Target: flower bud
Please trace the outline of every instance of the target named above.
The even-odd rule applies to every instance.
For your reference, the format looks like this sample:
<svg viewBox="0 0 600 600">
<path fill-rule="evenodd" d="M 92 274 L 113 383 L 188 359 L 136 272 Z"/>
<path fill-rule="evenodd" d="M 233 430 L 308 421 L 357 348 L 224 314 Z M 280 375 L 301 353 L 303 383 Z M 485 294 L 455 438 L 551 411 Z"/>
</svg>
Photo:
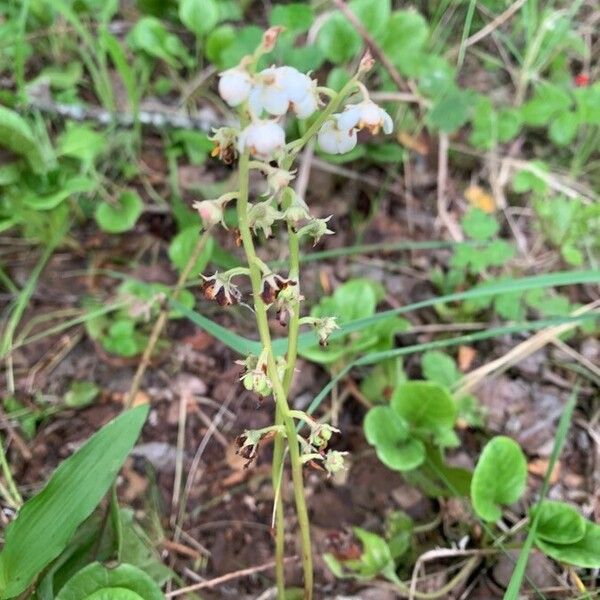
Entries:
<svg viewBox="0 0 600 600">
<path fill-rule="evenodd" d="M 311 433 L 308 440 L 310 444 L 321 450 L 326 447 L 334 432 L 339 433 L 340 431 L 339 429 L 335 428 L 328 424 L 317 424 L 312 428 Z"/>
<path fill-rule="evenodd" d="M 278 124 L 272 121 L 264 120 L 256 120 L 245 128 L 241 133 L 238 142 L 238 147 L 240 152 L 244 152 L 247 147 L 253 155 L 266 160 L 270 160 L 275 152 L 282 149 L 285 144 L 285 134 L 283 128 Z"/>
<path fill-rule="evenodd" d="M 218 88 L 219 94 L 228 105 L 232 107 L 236 107 L 246 101 L 250 92 L 252 84 L 252 78 L 246 70 L 238 66 L 227 70 L 221 73 Z"/>
<path fill-rule="evenodd" d="M 273 26 L 264 32 L 260 49 L 264 52 L 268 52 L 272 51 L 277 41 L 278 37 L 285 29 L 284 27 L 280 26 Z"/>
<path fill-rule="evenodd" d="M 223 218 L 224 216 L 222 203 L 218 200 L 204 200 L 194 202 L 192 206 L 197 210 L 202 221 L 202 225 L 206 231 L 218 223 L 223 223 Z"/>
<path fill-rule="evenodd" d="M 367 49 L 363 55 L 360 61 L 358 71 L 360 73 L 365 73 L 371 70 L 374 66 L 375 62 L 369 49 Z"/>
</svg>

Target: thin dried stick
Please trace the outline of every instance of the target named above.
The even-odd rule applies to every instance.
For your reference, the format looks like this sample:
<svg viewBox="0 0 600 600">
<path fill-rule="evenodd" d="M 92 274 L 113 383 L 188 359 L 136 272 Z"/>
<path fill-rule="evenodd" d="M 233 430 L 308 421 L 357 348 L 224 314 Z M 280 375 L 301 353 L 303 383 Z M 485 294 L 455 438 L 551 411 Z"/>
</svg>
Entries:
<svg viewBox="0 0 600 600">
<path fill-rule="evenodd" d="M 237 579 L 268 570 L 275 567 L 275 561 L 270 561 L 263 564 L 232 572 L 213 579 L 208 580 L 173 591 L 166 594 L 166 598 L 171 598 L 192 592 L 202 589 L 214 587 L 226 582 Z M 299 557 L 294 556 L 283 559 L 285 563 L 297 561 Z"/>
<path fill-rule="evenodd" d="M 149 364 L 153 352 L 166 323 L 169 311 L 169 307 L 165 306 L 161 311 L 155 323 L 140 363 L 132 381 L 125 403 L 125 408 L 130 408 L 138 391 L 141 380 Z M 198 241 L 180 275 L 172 294 L 172 299 L 177 300 L 191 271 L 196 263 L 209 237 L 210 230 L 206 230 Z"/>
<path fill-rule="evenodd" d="M 438 163 L 437 188 L 437 202 L 438 216 L 454 240 L 461 243 L 464 239 L 463 235 L 457 224 L 452 218 L 448 211 L 447 206 L 446 190 L 448 174 L 448 159 L 449 141 L 447 133 L 440 133 L 439 140 Z"/>
</svg>

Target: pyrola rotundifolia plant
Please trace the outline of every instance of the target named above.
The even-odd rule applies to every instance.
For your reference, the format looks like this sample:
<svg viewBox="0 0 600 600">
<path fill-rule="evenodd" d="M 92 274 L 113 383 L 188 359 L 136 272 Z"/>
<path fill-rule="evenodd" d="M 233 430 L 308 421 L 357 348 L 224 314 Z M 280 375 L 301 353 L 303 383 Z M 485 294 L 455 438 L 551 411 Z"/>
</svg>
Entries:
<svg viewBox="0 0 600 600">
<path fill-rule="evenodd" d="M 206 298 L 227 306 L 239 303 L 243 297 L 234 280 L 246 276 L 251 280 L 253 306 L 262 348 L 258 356 L 251 355 L 238 362 L 245 368 L 241 378 L 244 387 L 262 398 L 272 397 L 276 406 L 274 424 L 261 430 L 247 431 L 238 439 L 239 451 L 249 462 L 253 460 L 261 443 L 274 439 L 273 469 L 276 571 L 278 598 L 284 598 L 284 518 L 281 488 L 284 458 L 289 453 L 295 501 L 301 540 L 305 599 L 312 599 L 313 573 L 309 523 L 303 488 L 303 466 L 309 464 L 331 474 L 344 468 L 344 453 L 327 449 L 329 439 L 338 431 L 326 423 L 318 423 L 306 414 L 290 408 L 288 398 L 296 362 L 299 327 L 305 325 L 313 327 L 322 346 L 327 345 L 328 337 L 337 327 L 334 315 L 323 318 L 301 317 L 301 291 L 299 265 L 299 246 L 308 240 L 315 246 L 324 235 L 332 234 L 327 219 L 313 217 L 307 204 L 290 186 L 294 178 L 293 163 L 300 152 L 315 135 L 321 149 L 330 154 L 345 154 L 356 146 L 358 131 L 392 133 L 392 118 L 371 100 L 360 78 L 373 66 L 370 54 L 364 56 L 354 77 L 338 92 L 318 85 L 314 79 L 290 66 L 274 66 L 257 71 L 259 59 L 274 48 L 280 27 L 265 31 L 261 44 L 252 55 L 244 57 L 239 65 L 220 74 L 219 92 L 224 101 L 238 112 L 239 126 L 215 130 L 213 154 L 229 164 L 238 159 L 239 190 L 213 199 L 195 203 L 205 230 L 224 223 L 224 209 L 235 201 L 241 243 L 248 265 L 204 278 L 203 292 Z M 261 236 L 272 237 L 274 228 L 286 227 L 289 247 L 289 268 L 287 274 L 275 272 L 257 256 L 255 240 Z M 288 327 L 288 350 L 284 357 L 274 355 L 268 323 L 269 310 L 275 311 L 280 322 Z M 266 193 L 249 202 L 249 171 L 261 172 L 266 180 Z M 302 136 L 292 141 L 285 140 L 285 118 L 291 114 L 301 121 Z M 308 425 L 308 437 L 299 435 L 297 425 Z M 343 106 L 346 99 L 353 102 Z"/>
</svg>

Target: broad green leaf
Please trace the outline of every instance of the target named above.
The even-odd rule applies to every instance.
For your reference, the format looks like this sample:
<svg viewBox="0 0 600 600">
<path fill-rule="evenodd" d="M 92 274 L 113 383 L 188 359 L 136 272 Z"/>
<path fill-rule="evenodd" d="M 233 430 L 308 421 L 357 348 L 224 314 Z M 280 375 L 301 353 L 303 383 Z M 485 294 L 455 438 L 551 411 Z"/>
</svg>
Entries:
<svg viewBox="0 0 600 600">
<path fill-rule="evenodd" d="M 236 38 L 236 32 L 235 28 L 228 24 L 224 24 L 219 26 L 211 31 L 207 37 L 204 44 L 204 55 L 214 64 L 221 69 L 225 67 L 222 56 L 224 51 L 233 44 Z"/>
<path fill-rule="evenodd" d="M 0 145 L 25 158 L 34 172 L 38 173 L 44 171 L 45 162 L 43 154 L 40 149 L 40 145 L 35 138 L 31 129 L 27 122 L 17 113 L 3 106 L 0 106 Z"/>
<path fill-rule="evenodd" d="M 163 60 L 173 67 L 178 68 L 181 60 L 187 64 L 190 60 L 186 50 L 179 38 L 175 34 L 169 33 L 160 20 L 154 17 L 147 16 L 140 19 L 129 33 L 127 37 L 127 41 L 132 48 L 144 51 L 149 55 Z"/>
<path fill-rule="evenodd" d="M 170 260 L 177 268 L 180 272 L 185 267 L 200 238 L 199 226 L 193 225 L 183 230 L 174 237 L 170 244 L 168 252 Z M 214 244 L 213 238 L 209 237 L 202 251 L 190 273 L 190 278 L 199 275 L 204 269 L 210 260 Z"/>
<path fill-rule="evenodd" d="M 457 130 L 469 120 L 474 96 L 472 92 L 453 86 L 447 90 L 444 94 L 435 101 L 427 115 L 427 121 L 429 125 L 446 133 L 451 133 Z"/>
<path fill-rule="evenodd" d="M 367 147 L 367 156 L 374 161 L 380 163 L 384 163 L 401 164 L 406 156 L 405 150 L 396 142 L 387 142 L 389 143 L 377 144 L 369 144 Z"/>
<path fill-rule="evenodd" d="M 513 179 L 513 190 L 518 193 L 522 193 L 530 191 L 541 193 L 545 192 L 548 185 L 546 181 L 542 176 L 548 172 L 548 166 L 541 161 L 532 161 L 532 169 L 523 169 L 517 172 Z"/>
<path fill-rule="evenodd" d="M 88 565 L 73 576 L 64 586 L 56 596 L 56 600 L 98 600 L 105 597 L 114 600 L 163 600 L 164 596 L 159 588 L 149 575 L 140 569 L 130 564 L 122 564 L 112 569 L 107 568 L 97 561 Z"/>
<path fill-rule="evenodd" d="M 413 469 L 419 466 L 425 460 L 425 447 L 421 441 L 411 437 L 407 422 L 390 407 L 379 406 L 371 409 L 367 414 L 364 421 L 364 428 L 367 441 L 376 448 L 376 452 L 379 459 L 392 470 L 404 471 Z"/>
<path fill-rule="evenodd" d="M 64 183 L 59 191 L 44 195 L 40 195 L 33 192 L 26 193 L 22 200 L 23 204 L 31 208 L 41 211 L 48 211 L 54 209 L 71 196 L 75 194 L 89 192 L 95 188 L 95 181 L 87 177 L 73 177 Z"/>
<path fill-rule="evenodd" d="M 362 41 L 359 35 L 352 26 L 341 13 L 336 12 L 329 17 L 319 30 L 316 43 L 326 58 L 335 64 L 341 64 L 355 57 L 362 45 Z"/>
<path fill-rule="evenodd" d="M 122 193 L 117 202 L 112 204 L 105 201 L 101 202 L 97 207 L 95 213 L 95 219 L 101 229 L 110 233 L 121 233 L 132 229 L 137 221 L 143 210 L 143 202 L 136 192 L 130 190 Z"/>
<path fill-rule="evenodd" d="M 362 24 L 373 37 L 377 38 L 383 33 L 387 31 L 389 24 L 391 13 L 391 4 L 390 0 L 378 0 L 375 2 L 372 0 L 350 0 L 349 7 Z"/>
<path fill-rule="evenodd" d="M 221 49 L 220 56 L 220 65 L 224 68 L 229 68 L 237 65 L 244 56 L 252 53 L 261 42 L 263 33 L 262 28 L 252 25 L 246 26 L 236 32 L 235 37 L 232 43 Z"/>
<path fill-rule="evenodd" d="M 219 10 L 217 0 L 180 0 L 179 5 L 179 17 L 184 26 L 198 37 L 201 37 L 213 29 L 217 24 L 219 20 Z"/>
<path fill-rule="evenodd" d="M 296 33 L 301 33 L 309 30 L 315 18 L 314 11 L 310 5 L 296 2 L 284 5 L 278 4 L 274 6 L 271 12 L 269 21 L 272 26 L 280 25 L 286 28 L 286 30 Z"/>
<path fill-rule="evenodd" d="M 534 542 L 543 552 L 552 558 L 560 562 L 567 563 L 578 567 L 594 569 L 600 568 L 600 526 L 586 520 L 585 523 L 585 532 L 582 538 L 573 543 L 565 544 L 560 544 L 552 543 L 542 539 L 538 535 Z"/>
<path fill-rule="evenodd" d="M 487 522 L 496 522 L 502 515 L 500 505 L 511 504 L 520 498 L 525 489 L 527 474 L 527 464 L 526 459 L 519 445 L 513 439 L 503 436 L 497 436 L 486 444 L 475 468 L 471 485 L 471 498 L 474 509 L 479 516 Z"/>
<path fill-rule="evenodd" d="M 426 379 L 437 383 L 448 388 L 455 384 L 461 377 L 455 362 L 450 356 L 445 353 L 438 351 L 429 351 L 424 354 L 421 360 L 421 364 L 423 375 Z"/>
<path fill-rule="evenodd" d="M 100 392 L 100 388 L 94 383 L 90 381 L 73 381 L 70 386 L 64 397 L 64 402 L 67 406 L 80 408 L 91 404 Z"/>
<path fill-rule="evenodd" d="M 91 513 L 105 495 L 129 452 L 137 439 L 148 413 L 149 406 L 141 406 L 123 413 L 106 425 L 89 439 L 78 451 L 58 467 L 42 491 L 24 504 L 15 520 L 5 530 L 5 542 L 0 557 L 0 597 L 11 598 L 22 593 L 32 581 L 66 546 L 77 528 Z"/>
<path fill-rule="evenodd" d="M 549 135 L 551 140 L 556 144 L 560 146 L 564 146 L 570 143 L 575 138 L 579 124 L 579 120 L 576 112 L 566 111 L 560 113 L 552 119 L 549 128 Z"/>
<path fill-rule="evenodd" d="M 427 23 L 423 16 L 414 10 L 408 9 L 393 12 L 386 26 L 384 35 L 382 37 L 382 48 L 385 53 L 404 75 L 411 76 L 416 75 L 419 67 L 419 61 L 414 59 L 421 56 L 422 51 L 429 36 L 429 32 Z"/>
<path fill-rule="evenodd" d="M 521 111 L 524 122 L 530 125 L 537 126 L 545 125 L 551 122 L 555 115 L 569 109 L 572 103 L 572 99 L 566 91 L 555 85 L 548 83 L 542 83 L 537 88 L 533 97 L 530 101 L 523 105 Z"/>
<path fill-rule="evenodd" d="M 457 415 L 456 405 L 452 397 L 446 389 L 437 383 L 430 381 L 409 381 L 400 384 L 394 392 L 391 403 L 393 408 L 411 427 L 435 432 L 445 429 L 451 429 L 454 425 Z"/>
<path fill-rule="evenodd" d="M 535 514 L 539 512 L 536 534 L 536 539 L 540 539 L 553 544 L 571 544 L 580 540 L 584 537 L 586 530 L 586 521 L 575 508 L 564 502 L 545 500 L 530 509 L 530 522 L 535 518 Z"/>
<path fill-rule="evenodd" d="M 57 154 L 60 156 L 68 156 L 81 161 L 86 168 L 90 168 L 93 164 L 95 159 L 104 148 L 106 143 L 105 136 L 95 131 L 88 124 L 77 124 L 69 122 L 66 129 L 58 139 Z"/>
<path fill-rule="evenodd" d="M 465 234 L 470 238 L 477 241 L 484 241 L 489 239 L 496 235 L 499 229 L 499 225 L 497 221 L 492 215 L 488 214 L 479 208 L 471 208 L 462 219 L 462 224 Z"/>
</svg>

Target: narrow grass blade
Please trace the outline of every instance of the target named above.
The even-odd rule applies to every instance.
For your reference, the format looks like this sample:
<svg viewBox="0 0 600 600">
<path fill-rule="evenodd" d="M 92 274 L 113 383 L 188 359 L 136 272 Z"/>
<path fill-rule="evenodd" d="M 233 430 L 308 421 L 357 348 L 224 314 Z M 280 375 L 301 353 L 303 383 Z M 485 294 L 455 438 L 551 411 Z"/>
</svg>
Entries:
<svg viewBox="0 0 600 600">
<path fill-rule="evenodd" d="M 571 422 L 572 416 L 576 403 L 578 390 L 576 388 L 569 399 L 561 416 L 556 432 L 552 451 L 540 493 L 539 501 L 541 501 L 546 497 L 549 487 L 549 481 L 555 464 L 559 457 L 565 442 L 566 438 Z M 520 553 L 503 600 L 519 600 L 519 592 L 525 573 L 530 553 L 533 545 L 539 517 L 542 511 L 537 511 L 529 528 L 529 532 Z"/>
</svg>

